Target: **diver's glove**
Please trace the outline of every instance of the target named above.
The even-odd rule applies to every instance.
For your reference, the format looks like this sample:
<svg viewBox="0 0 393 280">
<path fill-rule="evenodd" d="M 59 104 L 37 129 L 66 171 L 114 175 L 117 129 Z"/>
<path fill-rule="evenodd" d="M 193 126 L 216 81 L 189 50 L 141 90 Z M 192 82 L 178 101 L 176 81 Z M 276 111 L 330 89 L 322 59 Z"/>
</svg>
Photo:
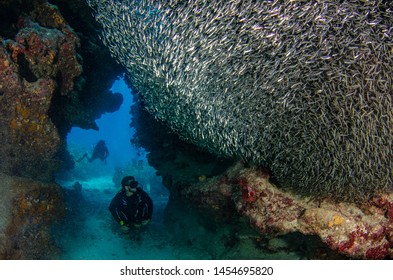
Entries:
<svg viewBox="0 0 393 280">
<path fill-rule="evenodd" d="M 125 222 L 125 221 L 122 220 L 119 222 L 120 226 L 124 227 L 122 226 L 126 227 L 130 227 L 131 225 L 130 224 Z"/>
<path fill-rule="evenodd" d="M 119 223 L 121 227 L 121 231 L 124 233 L 128 233 L 130 230 L 130 225 L 126 224 L 125 222 L 121 220 Z"/>
</svg>

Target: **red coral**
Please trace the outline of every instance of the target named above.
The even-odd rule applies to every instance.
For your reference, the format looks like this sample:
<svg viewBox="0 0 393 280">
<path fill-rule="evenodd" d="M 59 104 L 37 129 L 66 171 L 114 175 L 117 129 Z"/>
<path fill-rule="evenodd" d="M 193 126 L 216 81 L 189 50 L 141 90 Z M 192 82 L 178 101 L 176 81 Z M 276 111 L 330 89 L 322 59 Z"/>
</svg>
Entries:
<svg viewBox="0 0 393 280">
<path fill-rule="evenodd" d="M 393 203 L 389 203 L 389 207 L 386 213 L 389 220 L 389 221 L 393 222 Z"/>
<path fill-rule="evenodd" d="M 342 253 L 348 251 L 354 245 L 355 241 L 355 232 L 351 232 L 349 235 L 349 239 L 346 241 L 340 242 L 338 245 L 338 251 Z"/>
<path fill-rule="evenodd" d="M 326 243 L 333 249 L 335 249 L 341 253 L 352 255 L 351 250 L 353 251 L 354 245 L 358 246 L 362 244 L 367 244 L 371 241 L 371 244 L 377 244 L 381 242 L 385 237 L 386 231 L 386 227 L 382 226 L 379 228 L 374 228 L 368 225 L 366 225 L 362 228 L 358 226 L 358 227 L 348 235 L 348 240 L 337 243 L 332 236 L 327 236 Z M 382 259 L 389 255 L 390 244 L 387 240 L 383 244 L 378 246 L 367 249 L 365 254 L 365 258 L 370 259 Z"/>
<path fill-rule="evenodd" d="M 393 202 L 390 202 L 387 198 L 382 196 L 383 197 L 377 197 L 372 200 L 372 204 L 385 211 L 386 218 L 390 219 L 388 220 L 392 222 L 393 222 Z"/>
<path fill-rule="evenodd" d="M 389 251 L 389 247 L 390 247 L 388 243 L 386 243 L 377 247 L 371 248 L 366 251 L 366 258 L 369 259 L 382 259 L 386 257 L 388 255 Z"/>
<path fill-rule="evenodd" d="M 249 203 L 255 202 L 256 198 L 256 194 L 254 189 L 252 188 L 251 184 L 247 184 L 247 182 L 245 178 L 243 177 L 241 178 L 240 179 L 240 183 L 242 190 L 242 197 L 244 202 Z"/>
<path fill-rule="evenodd" d="M 386 235 L 387 231 L 385 226 L 381 226 L 381 227 L 370 235 L 371 239 L 375 241 L 375 242 L 379 242 L 380 241 L 384 238 L 386 237 Z"/>
</svg>

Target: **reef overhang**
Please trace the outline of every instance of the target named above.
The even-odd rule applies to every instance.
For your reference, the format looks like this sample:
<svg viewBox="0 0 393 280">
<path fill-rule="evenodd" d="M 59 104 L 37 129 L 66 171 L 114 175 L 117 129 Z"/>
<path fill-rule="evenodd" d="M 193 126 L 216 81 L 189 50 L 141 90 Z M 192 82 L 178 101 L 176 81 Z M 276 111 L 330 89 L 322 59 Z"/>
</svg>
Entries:
<svg viewBox="0 0 393 280">
<path fill-rule="evenodd" d="M 331 197 L 342 200 L 354 200 L 367 197 L 379 191 L 391 190 L 393 186 L 393 136 L 392 80 L 393 58 L 392 47 L 393 6 L 391 2 L 375 0 L 365 1 L 212 1 L 120 1 L 88 0 L 89 5 L 95 10 L 95 17 L 102 27 L 102 37 L 112 54 L 126 69 L 131 82 L 141 96 L 148 110 L 186 140 L 217 154 L 238 158 L 269 167 L 279 184 L 307 195 Z"/>
</svg>

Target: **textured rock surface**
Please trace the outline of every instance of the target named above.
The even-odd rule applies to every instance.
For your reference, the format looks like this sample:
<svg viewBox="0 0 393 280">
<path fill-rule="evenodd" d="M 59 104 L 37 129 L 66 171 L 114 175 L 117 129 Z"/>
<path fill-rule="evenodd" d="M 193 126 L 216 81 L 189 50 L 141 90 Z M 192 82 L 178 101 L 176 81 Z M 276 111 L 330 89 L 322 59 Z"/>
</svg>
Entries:
<svg viewBox="0 0 393 280">
<path fill-rule="evenodd" d="M 293 232 L 299 232 L 306 235 L 316 235 L 332 249 L 344 255 L 352 258 L 373 259 L 393 258 L 393 194 L 377 196 L 370 201 L 359 206 L 351 203 L 337 203 L 327 199 L 302 198 L 292 193 L 282 191 L 269 181 L 269 174 L 265 169 L 250 167 L 248 168 L 238 163 L 221 176 L 213 178 L 187 188 L 182 189 L 181 196 L 192 201 L 197 205 L 213 208 L 218 211 L 226 211 L 231 208 L 236 208 L 238 212 L 248 218 L 251 224 L 260 232 L 281 235 Z"/>
<path fill-rule="evenodd" d="M 62 15 L 57 7 L 49 4 L 45 1 L 36 1 L 32 3 L 23 1 L 15 2 L 4 1 L 0 4 L 2 16 L 0 22 L 3 28 L 0 35 L 0 55 L 0 124 L 2 128 L 0 140 L 0 170 L 9 174 L 45 180 L 51 180 L 54 171 L 58 170 L 60 166 L 72 166 L 72 161 L 65 150 L 65 136 L 72 126 L 97 129 L 95 119 L 105 112 L 111 112 L 118 109 L 122 101 L 121 94 L 111 94 L 108 90 L 114 77 L 121 70 L 113 62 L 109 62 L 100 67 L 93 66 L 111 58 L 95 44 L 94 31 L 85 36 L 74 31 Z M 95 54 L 99 60 L 93 63 L 91 57 Z M 84 68 L 88 69 L 82 74 Z"/>
<path fill-rule="evenodd" d="M 55 245 L 51 236 L 50 227 L 55 223 L 60 221 L 63 216 L 64 208 L 60 187 L 55 184 L 47 184 L 15 177 L 11 177 L 0 173 L 0 193 L 1 197 L 0 216 L 0 259 L 55 259 L 59 257 L 59 252 Z"/>
<path fill-rule="evenodd" d="M 1 97 L 2 123 L 3 130 L 2 147 L 8 147 L 2 153 L 2 169 L 12 174 L 48 180 L 59 165 L 55 156 L 62 144 L 58 131 L 50 118 L 49 113 L 53 98 L 58 90 L 63 91 L 66 95 L 73 86 L 72 80 L 81 73 L 81 67 L 76 58 L 75 48 L 78 43 L 76 35 L 72 32 L 68 36 L 56 29 L 43 28 L 27 19 L 20 22 L 21 28 L 14 41 L 4 39 L 0 47 L 1 57 L 0 65 L 3 75 L 0 76 L 0 86 L 4 92 Z M 60 82 L 54 78 L 62 73 Z M 65 86 L 59 88 L 57 82 Z"/>
<path fill-rule="evenodd" d="M 64 116 L 58 122 L 61 131 L 68 131 L 71 126 L 76 126 L 88 129 L 98 129 L 95 120 L 99 118 L 103 113 L 117 111 L 122 102 L 122 95 L 117 93 L 112 93 L 110 90 L 115 79 L 124 72 L 124 69 L 117 64 L 110 55 L 108 49 L 104 47 L 98 38 L 98 27 L 91 15 L 91 11 L 84 0 L 55 0 L 50 2 L 58 5 L 64 18 L 77 34 L 80 42 L 80 48 L 78 48 L 78 54 L 83 70 L 69 98 L 60 99 L 58 108 Z M 44 10 L 42 14 L 46 14 Z"/>
<path fill-rule="evenodd" d="M 88 24 L 91 19 L 85 11 L 89 9 L 83 1 L 56 1 L 62 5 L 62 11 L 45 0 L 0 0 L 0 175 L 0 259 L 50 259 L 58 257 L 48 228 L 60 219 L 63 211 L 62 198 L 56 185 L 49 183 L 53 178 L 53 173 L 61 167 L 72 167 L 73 162 L 65 148 L 65 136 L 72 126 L 97 129 L 95 121 L 102 113 L 116 111 L 122 102 L 121 94 L 112 94 L 109 90 L 115 77 L 122 72 L 120 67 L 113 61 L 105 48 L 101 48 L 94 24 Z M 79 10 L 71 10 L 74 5 L 79 6 Z M 61 14 L 64 10 L 67 19 Z"/>
</svg>

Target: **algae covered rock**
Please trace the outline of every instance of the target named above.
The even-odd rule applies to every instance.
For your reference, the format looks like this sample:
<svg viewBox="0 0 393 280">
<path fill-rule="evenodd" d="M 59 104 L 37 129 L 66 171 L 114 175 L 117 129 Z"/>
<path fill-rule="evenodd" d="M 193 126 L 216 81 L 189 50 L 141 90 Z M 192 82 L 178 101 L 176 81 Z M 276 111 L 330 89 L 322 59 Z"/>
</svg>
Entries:
<svg viewBox="0 0 393 280">
<path fill-rule="evenodd" d="M 60 252 L 54 242 L 51 232 L 51 227 L 60 221 L 63 217 L 65 208 L 61 191 L 59 186 L 53 183 L 43 183 L 18 177 L 13 177 L 0 173 L 0 190 L 2 205 L 0 208 L 0 259 L 55 259 L 59 257 Z"/>
<path fill-rule="evenodd" d="M 200 207 L 215 209 L 216 215 L 235 215 L 229 209 L 234 208 L 241 216 L 245 217 L 255 229 L 261 233 L 274 237 L 268 243 L 267 249 L 273 250 L 286 244 L 277 244 L 274 239 L 278 236 L 289 240 L 291 234 L 309 238 L 311 243 L 307 241 L 305 246 L 313 248 L 311 237 L 316 237 L 339 255 L 335 256 L 330 255 L 328 258 L 343 256 L 356 259 L 391 259 L 393 255 L 393 193 L 375 196 L 369 201 L 362 204 L 358 204 L 351 202 L 336 202 L 328 198 L 323 199 L 319 198 L 302 197 L 279 188 L 269 180 L 269 176 L 264 169 L 257 167 L 247 167 L 240 163 L 236 163 L 220 176 L 215 177 L 183 189 L 180 193 L 181 197 L 185 198 Z M 323 255 L 317 254 L 313 257 L 321 258 Z M 297 244 L 298 239 L 290 244 Z"/>
<path fill-rule="evenodd" d="M 120 68 L 113 63 L 103 63 L 109 56 L 105 50 L 99 50 L 99 46 L 94 44 L 94 32 L 89 32 L 83 27 L 84 34 L 76 32 L 63 16 L 58 7 L 43 1 L 22 1 L 10 1 L 0 2 L 1 13 L 0 56 L 0 124 L 1 128 L 0 147 L 0 171 L 13 175 L 48 181 L 53 179 L 53 175 L 60 167 L 69 168 L 73 167 L 73 162 L 66 150 L 66 135 L 73 126 L 98 129 L 95 121 L 103 112 L 112 112 L 118 109 L 122 102 L 122 95 L 108 92 L 115 75 L 120 72 Z M 94 53 L 100 60 L 102 67 L 94 67 L 91 57 L 85 54 L 94 47 Z M 68 19 L 72 17 L 67 13 Z"/>
</svg>

